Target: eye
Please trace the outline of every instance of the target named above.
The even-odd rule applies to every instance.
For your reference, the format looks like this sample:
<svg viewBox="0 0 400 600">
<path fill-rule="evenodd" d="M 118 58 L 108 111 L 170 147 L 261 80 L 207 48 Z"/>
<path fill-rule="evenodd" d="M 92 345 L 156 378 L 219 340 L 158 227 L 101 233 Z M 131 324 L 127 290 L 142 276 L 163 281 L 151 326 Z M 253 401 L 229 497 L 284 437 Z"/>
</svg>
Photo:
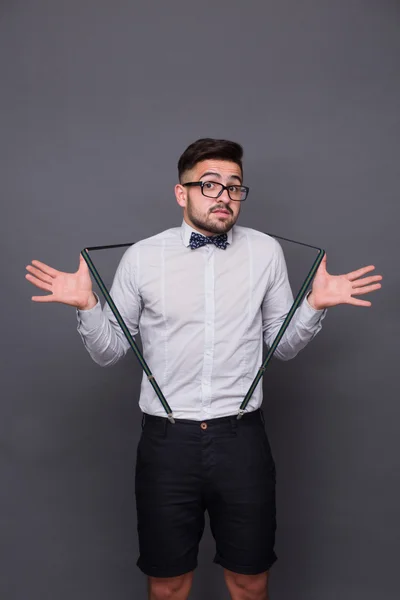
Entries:
<svg viewBox="0 0 400 600">
<path fill-rule="evenodd" d="M 229 191 L 234 192 L 238 192 L 239 190 L 240 189 L 236 186 L 232 185 L 233 186 L 229 186 Z"/>
<path fill-rule="evenodd" d="M 204 182 L 204 188 L 208 189 L 209 190 L 213 189 L 215 188 L 215 184 L 212 182 Z"/>
</svg>

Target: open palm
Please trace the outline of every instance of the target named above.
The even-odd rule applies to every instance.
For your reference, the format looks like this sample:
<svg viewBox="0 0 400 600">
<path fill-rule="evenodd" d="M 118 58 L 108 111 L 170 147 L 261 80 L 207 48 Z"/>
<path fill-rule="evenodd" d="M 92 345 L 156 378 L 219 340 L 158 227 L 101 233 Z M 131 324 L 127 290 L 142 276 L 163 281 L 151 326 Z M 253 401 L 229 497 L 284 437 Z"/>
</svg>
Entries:
<svg viewBox="0 0 400 600">
<path fill-rule="evenodd" d="M 44 263 L 37 260 L 32 260 L 32 265 L 29 265 L 25 268 L 30 272 L 26 275 L 26 279 L 39 288 L 51 293 L 47 295 L 37 296 L 33 296 L 32 300 L 38 302 L 59 302 L 79 308 L 83 308 L 87 306 L 92 295 L 92 283 L 89 270 L 83 257 L 80 255 L 79 269 L 74 273 L 66 273 L 55 269 Z"/>
<path fill-rule="evenodd" d="M 349 304 L 357 306 L 371 306 L 371 302 L 353 297 L 357 295 L 367 294 L 381 288 L 381 284 L 376 282 L 382 280 L 382 275 L 377 275 L 366 277 L 362 277 L 366 274 L 374 270 L 374 266 L 370 265 L 349 273 L 335 276 L 328 273 L 326 267 L 327 259 L 325 255 L 315 275 L 309 300 L 312 305 L 317 309 L 321 309 L 331 307 L 340 304 Z"/>
</svg>

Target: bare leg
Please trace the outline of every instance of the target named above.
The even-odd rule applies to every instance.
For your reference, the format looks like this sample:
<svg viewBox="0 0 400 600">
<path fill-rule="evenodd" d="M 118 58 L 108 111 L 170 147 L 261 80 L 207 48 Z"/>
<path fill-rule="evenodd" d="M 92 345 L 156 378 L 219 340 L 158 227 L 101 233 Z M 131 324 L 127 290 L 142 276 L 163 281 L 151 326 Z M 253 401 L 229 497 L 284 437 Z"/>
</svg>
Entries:
<svg viewBox="0 0 400 600">
<path fill-rule="evenodd" d="M 232 599 L 233 600 L 269 600 L 268 589 L 268 572 L 261 573 L 256 575 L 249 575 L 237 574 L 224 568 L 224 575 L 226 584 Z"/>
<path fill-rule="evenodd" d="M 151 577 L 148 578 L 148 600 L 187 600 L 191 587 L 193 579 L 193 571 L 180 576 L 167 578 Z"/>
</svg>

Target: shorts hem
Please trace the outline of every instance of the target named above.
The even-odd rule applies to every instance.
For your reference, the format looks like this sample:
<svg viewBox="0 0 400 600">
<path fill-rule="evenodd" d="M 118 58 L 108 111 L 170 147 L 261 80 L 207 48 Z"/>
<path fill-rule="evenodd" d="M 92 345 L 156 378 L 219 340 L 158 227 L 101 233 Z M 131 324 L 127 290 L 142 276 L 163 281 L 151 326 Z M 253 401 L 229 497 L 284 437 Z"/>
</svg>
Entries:
<svg viewBox="0 0 400 600">
<path fill-rule="evenodd" d="M 269 561 L 262 564 L 254 565 L 238 565 L 224 559 L 217 555 L 215 557 L 213 562 L 235 573 L 247 575 L 256 575 L 268 571 L 277 560 L 277 556 L 274 554 L 272 558 Z"/>
<path fill-rule="evenodd" d="M 173 566 L 169 567 L 159 567 L 149 566 L 145 565 L 139 558 L 136 564 L 141 571 L 146 575 L 150 577 L 155 577 L 164 578 L 175 577 L 180 576 L 195 570 L 199 564 L 197 562 L 186 565 Z"/>
</svg>

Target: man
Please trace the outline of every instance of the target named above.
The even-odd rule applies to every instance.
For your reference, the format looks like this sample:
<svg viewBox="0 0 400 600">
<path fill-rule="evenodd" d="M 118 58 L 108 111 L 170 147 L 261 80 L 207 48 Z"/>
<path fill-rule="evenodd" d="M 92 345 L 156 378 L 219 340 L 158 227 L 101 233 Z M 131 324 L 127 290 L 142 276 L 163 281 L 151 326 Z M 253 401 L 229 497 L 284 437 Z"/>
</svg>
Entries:
<svg viewBox="0 0 400 600">
<path fill-rule="evenodd" d="M 262 361 L 262 340 L 270 346 L 293 302 L 282 250 L 276 240 L 261 232 L 235 225 L 249 189 L 243 185 L 242 147 L 234 141 L 199 139 L 187 148 L 178 161 L 179 181 L 175 188 L 176 200 L 183 210 L 183 224 L 136 243 L 126 251 L 117 269 L 110 293 L 133 336 L 140 330 L 144 356 L 172 409 L 176 422 L 171 424 L 147 377 L 143 377 L 139 405 L 144 414 L 142 434 L 138 445 L 136 471 L 136 497 L 140 554 L 138 565 L 149 578 L 149 599 L 187 599 L 197 563 L 198 545 L 203 533 L 205 509 L 209 513 L 211 528 L 216 544 L 215 562 L 223 566 L 226 584 L 233 600 L 267 600 L 268 572 L 275 560 L 275 467 L 261 414 L 262 386 L 257 387 L 241 421 L 236 418 L 241 403 Z M 62 273 L 38 261 L 32 261 L 27 279 L 51 295 L 32 297 L 35 302 L 57 301 L 77 307 L 78 331 L 92 359 L 104 367 L 116 363 L 130 347 L 107 304 L 102 308 L 98 297 L 93 292 L 89 270 L 81 255 L 77 273 Z M 371 303 L 353 297 L 380 289 L 381 275 L 360 278 L 375 268 L 371 265 L 345 275 L 333 276 L 326 271 L 326 258 L 318 269 L 309 293 L 297 310 L 275 353 L 282 361 L 292 358 L 318 333 L 327 308 L 342 303 L 369 307 Z"/>
</svg>

